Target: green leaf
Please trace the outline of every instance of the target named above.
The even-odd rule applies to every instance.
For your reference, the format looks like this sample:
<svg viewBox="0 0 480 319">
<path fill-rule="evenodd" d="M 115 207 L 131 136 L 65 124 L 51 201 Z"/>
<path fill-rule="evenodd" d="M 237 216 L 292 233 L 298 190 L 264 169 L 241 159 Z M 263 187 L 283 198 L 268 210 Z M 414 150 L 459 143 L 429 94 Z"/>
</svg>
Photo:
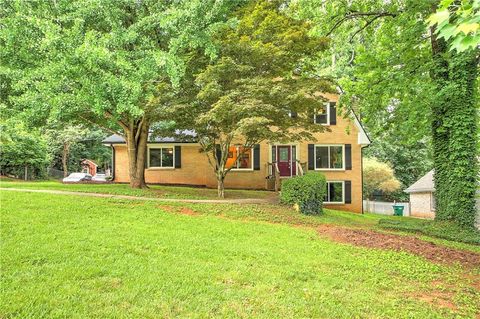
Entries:
<svg viewBox="0 0 480 319">
<path fill-rule="evenodd" d="M 446 24 L 443 28 L 439 29 L 438 32 L 439 36 L 444 38 L 445 40 L 449 40 L 456 32 L 457 29 L 455 25 L 451 24 Z"/>
<path fill-rule="evenodd" d="M 439 8 L 443 8 L 447 9 L 453 2 L 455 0 L 442 0 L 439 5 Z"/>
<path fill-rule="evenodd" d="M 478 38 L 469 35 L 467 36 L 466 36 L 460 41 L 456 47 L 457 51 L 459 52 L 463 52 L 468 50 L 477 46 L 479 42 L 478 43 Z"/>
<path fill-rule="evenodd" d="M 465 34 L 469 34 L 470 32 L 474 33 L 475 32 L 480 28 L 480 24 L 476 23 L 463 23 L 457 26 L 457 30 L 464 33 Z"/>
<path fill-rule="evenodd" d="M 443 22 L 448 20 L 450 15 L 449 11 L 446 9 L 444 10 L 440 10 L 433 14 L 428 18 L 429 24 L 431 26 L 436 25 L 434 24 L 439 24 Z"/>
</svg>

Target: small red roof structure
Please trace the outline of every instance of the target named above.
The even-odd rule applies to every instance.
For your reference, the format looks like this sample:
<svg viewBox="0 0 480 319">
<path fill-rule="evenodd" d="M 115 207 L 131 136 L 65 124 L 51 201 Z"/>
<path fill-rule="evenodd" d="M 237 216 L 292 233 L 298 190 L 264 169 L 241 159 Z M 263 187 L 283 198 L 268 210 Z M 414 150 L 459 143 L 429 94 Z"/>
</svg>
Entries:
<svg viewBox="0 0 480 319">
<path fill-rule="evenodd" d="M 82 172 L 95 176 L 97 173 L 97 169 L 98 165 L 94 162 L 93 161 L 88 159 L 85 159 L 81 161 L 82 168 Z"/>
</svg>

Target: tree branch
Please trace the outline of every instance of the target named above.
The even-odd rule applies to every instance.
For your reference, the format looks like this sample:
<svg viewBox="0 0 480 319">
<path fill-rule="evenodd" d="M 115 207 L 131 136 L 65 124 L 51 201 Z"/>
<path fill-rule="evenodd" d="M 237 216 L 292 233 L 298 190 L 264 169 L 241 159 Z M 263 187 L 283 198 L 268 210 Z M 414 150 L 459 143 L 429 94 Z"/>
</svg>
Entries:
<svg viewBox="0 0 480 319">
<path fill-rule="evenodd" d="M 120 135 L 120 136 L 124 136 L 124 134 L 121 134 L 121 133 L 110 128 L 108 126 L 102 125 L 86 117 L 82 116 L 80 116 L 80 118 L 105 130 L 113 134 Z"/>
<path fill-rule="evenodd" d="M 106 117 L 110 119 L 114 119 L 125 131 L 127 131 L 129 130 L 127 125 L 122 121 L 118 119 L 115 119 L 115 118 L 110 112 L 106 111 L 104 113 Z"/>
<path fill-rule="evenodd" d="M 375 17 L 365 23 L 365 25 L 356 30 L 350 37 L 349 42 L 351 43 L 356 35 L 358 34 L 365 29 L 370 25 L 376 20 L 382 17 L 383 16 L 375 16 Z"/>
<path fill-rule="evenodd" d="M 338 27 L 346 21 L 355 19 L 363 17 L 369 17 L 373 16 L 374 18 L 368 22 L 367 23 L 360 31 L 364 29 L 375 20 L 381 17 L 396 17 L 396 16 L 403 11 L 401 11 L 393 13 L 389 12 L 379 11 L 381 12 L 354 12 L 346 13 L 345 16 L 335 23 L 332 28 L 328 31 L 326 35 L 327 37 L 331 35 Z"/>
<path fill-rule="evenodd" d="M 137 126 L 137 131 L 135 135 L 135 139 L 136 143 L 138 143 L 138 139 L 139 139 L 143 124 L 144 124 L 144 119 L 143 116 L 141 120 L 140 120 L 138 125 Z"/>
</svg>

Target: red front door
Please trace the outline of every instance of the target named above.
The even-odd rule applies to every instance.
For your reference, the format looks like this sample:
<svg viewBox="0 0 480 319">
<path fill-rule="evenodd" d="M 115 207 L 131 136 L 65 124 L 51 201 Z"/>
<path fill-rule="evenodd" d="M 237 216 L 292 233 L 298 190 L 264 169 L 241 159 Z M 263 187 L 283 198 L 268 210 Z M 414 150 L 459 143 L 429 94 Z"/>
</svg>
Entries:
<svg viewBox="0 0 480 319">
<path fill-rule="evenodd" d="M 277 146 L 277 151 L 278 167 L 280 172 L 280 176 L 284 177 L 285 176 L 291 176 L 292 172 L 291 163 L 291 146 Z"/>
</svg>

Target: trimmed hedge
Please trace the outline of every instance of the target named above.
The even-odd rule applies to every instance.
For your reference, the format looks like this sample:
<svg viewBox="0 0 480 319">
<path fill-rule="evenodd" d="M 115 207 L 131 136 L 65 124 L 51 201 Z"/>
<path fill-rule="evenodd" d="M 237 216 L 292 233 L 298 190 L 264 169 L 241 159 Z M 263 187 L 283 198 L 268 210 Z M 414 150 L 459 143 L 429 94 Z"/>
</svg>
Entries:
<svg viewBox="0 0 480 319">
<path fill-rule="evenodd" d="M 291 178 L 283 181 L 281 187 L 280 201 L 285 204 L 297 205 L 301 213 L 310 215 L 321 214 L 323 211 L 323 202 L 326 191 L 326 180 L 324 174 L 313 172 L 309 172 L 304 175 Z"/>
</svg>

